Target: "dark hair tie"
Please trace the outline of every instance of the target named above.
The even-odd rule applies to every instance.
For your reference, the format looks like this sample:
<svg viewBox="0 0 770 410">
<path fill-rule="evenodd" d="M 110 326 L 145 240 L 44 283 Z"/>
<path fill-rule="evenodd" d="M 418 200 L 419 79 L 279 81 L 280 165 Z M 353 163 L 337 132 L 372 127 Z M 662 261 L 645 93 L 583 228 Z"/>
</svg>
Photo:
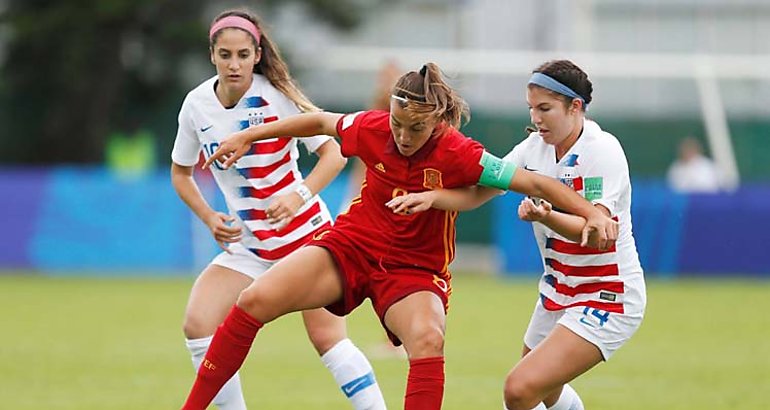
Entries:
<svg viewBox="0 0 770 410">
<path fill-rule="evenodd" d="M 424 77 L 426 76 L 427 69 L 427 65 L 423 65 L 419 72 L 420 75 Z"/>
</svg>

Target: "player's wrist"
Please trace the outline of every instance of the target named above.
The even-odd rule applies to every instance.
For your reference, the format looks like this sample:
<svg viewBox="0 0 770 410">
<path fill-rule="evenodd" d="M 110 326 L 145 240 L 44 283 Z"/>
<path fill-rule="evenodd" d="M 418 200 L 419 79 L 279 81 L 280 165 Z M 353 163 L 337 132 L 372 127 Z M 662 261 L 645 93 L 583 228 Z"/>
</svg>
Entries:
<svg viewBox="0 0 770 410">
<path fill-rule="evenodd" d="M 297 193 L 304 203 L 308 202 L 312 199 L 314 195 L 310 189 L 304 184 L 300 184 L 295 188 L 294 192 Z"/>
<path fill-rule="evenodd" d="M 429 203 L 431 207 L 435 207 L 437 204 L 441 202 L 441 194 L 438 192 L 441 190 L 431 190 L 429 196 Z"/>
<path fill-rule="evenodd" d="M 210 226 L 216 224 L 220 219 L 219 212 L 209 208 L 209 209 L 202 211 L 199 215 L 199 217 L 205 224 Z"/>
</svg>

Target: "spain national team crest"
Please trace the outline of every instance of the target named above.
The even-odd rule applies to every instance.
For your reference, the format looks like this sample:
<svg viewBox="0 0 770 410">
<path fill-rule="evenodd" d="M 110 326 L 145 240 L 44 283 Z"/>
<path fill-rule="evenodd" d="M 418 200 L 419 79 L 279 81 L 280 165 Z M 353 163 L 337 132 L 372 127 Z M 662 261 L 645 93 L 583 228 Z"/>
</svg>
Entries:
<svg viewBox="0 0 770 410">
<path fill-rule="evenodd" d="M 426 188 L 431 190 L 443 188 L 442 173 L 438 170 L 431 168 L 425 168 L 424 171 L 424 181 L 423 186 Z"/>
</svg>

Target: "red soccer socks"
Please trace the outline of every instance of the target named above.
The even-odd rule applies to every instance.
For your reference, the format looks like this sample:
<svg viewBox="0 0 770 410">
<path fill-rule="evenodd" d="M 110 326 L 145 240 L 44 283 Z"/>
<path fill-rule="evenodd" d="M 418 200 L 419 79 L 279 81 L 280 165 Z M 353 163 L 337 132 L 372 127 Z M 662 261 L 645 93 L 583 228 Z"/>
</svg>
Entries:
<svg viewBox="0 0 770 410">
<path fill-rule="evenodd" d="M 444 356 L 410 360 L 410 366 L 406 390 L 404 410 L 436 410 L 440 409 L 442 404 L 445 378 L 444 373 Z"/>
<path fill-rule="evenodd" d="M 187 410 L 205 410 L 224 384 L 236 373 L 246 358 L 257 332 L 264 325 L 236 306 L 233 306 L 229 314 L 218 328 L 204 359 L 198 371 L 196 379 L 191 391 L 182 409 Z"/>
</svg>

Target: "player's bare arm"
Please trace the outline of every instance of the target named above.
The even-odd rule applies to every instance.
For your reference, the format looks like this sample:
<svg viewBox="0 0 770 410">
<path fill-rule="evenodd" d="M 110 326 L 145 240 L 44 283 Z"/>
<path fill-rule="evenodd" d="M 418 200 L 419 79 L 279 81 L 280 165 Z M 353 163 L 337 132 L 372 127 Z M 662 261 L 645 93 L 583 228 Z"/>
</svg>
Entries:
<svg viewBox="0 0 770 410">
<path fill-rule="evenodd" d="M 518 210 L 518 215 L 521 220 L 532 222 L 539 222 L 545 225 L 562 236 L 574 242 L 580 242 L 582 239 L 582 231 L 585 226 L 586 220 L 579 216 L 567 214 L 553 210 L 552 206 L 549 202 L 544 200 L 534 201 L 530 198 L 524 198 L 520 203 Z M 594 205 L 607 216 L 610 216 L 609 211 L 603 205 Z M 598 244 L 591 241 L 597 238 L 590 238 L 588 246 L 594 248 L 599 248 Z"/>
<path fill-rule="evenodd" d="M 467 187 L 452 189 L 441 189 L 417 193 L 412 193 L 394 198 L 386 204 L 395 213 L 412 213 L 421 212 L 431 208 L 435 208 L 445 210 L 465 211 L 475 209 L 482 205 L 503 192 L 497 189 L 480 186 Z"/>
<path fill-rule="evenodd" d="M 172 163 L 171 172 L 172 184 L 179 196 L 189 207 L 196 215 L 202 221 L 206 224 L 217 243 L 223 250 L 229 252 L 226 244 L 240 241 L 242 237 L 242 231 L 240 227 L 228 225 L 235 219 L 232 216 L 216 211 L 210 207 L 201 193 L 193 177 L 193 167 Z"/>
<path fill-rule="evenodd" d="M 599 249 L 608 249 L 616 242 L 618 233 L 618 224 L 607 215 L 571 189 L 553 179 L 522 169 L 518 169 L 509 183 L 509 189 L 529 195 L 533 197 L 545 198 L 553 204 L 571 214 L 577 215 L 586 219 L 585 225 L 581 231 L 581 246 L 587 246 L 592 243 Z"/>
<path fill-rule="evenodd" d="M 328 135 L 337 137 L 336 125 L 342 114 L 322 112 L 314 112 L 295 115 L 270 123 L 263 124 L 234 133 L 222 142 L 218 149 L 204 163 L 203 168 L 209 167 L 214 161 L 220 161 L 223 168 L 227 169 L 248 152 L 253 142 L 282 136 L 305 137 L 310 137 L 318 135 Z"/>
<path fill-rule="evenodd" d="M 589 242 L 597 244 L 600 249 L 607 249 L 612 246 L 617 238 L 618 230 L 617 223 L 605 215 L 573 190 L 553 179 L 522 169 L 517 169 L 513 163 L 502 160 L 485 151 L 479 161 L 483 169 L 479 182 L 480 185 L 502 189 L 506 189 L 526 194 L 533 197 L 544 198 L 569 213 L 585 217 L 587 222 L 582 232 L 581 246 L 587 246 Z"/>
<path fill-rule="evenodd" d="M 294 192 L 276 198 L 266 210 L 269 224 L 288 224 L 304 204 L 328 185 L 341 171 L 345 166 L 347 159 L 342 156 L 339 144 L 333 140 L 328 140 L 315 151 L 319 159 L 304 181 L 303 186 L 298 187 Z"/>
</svg>

